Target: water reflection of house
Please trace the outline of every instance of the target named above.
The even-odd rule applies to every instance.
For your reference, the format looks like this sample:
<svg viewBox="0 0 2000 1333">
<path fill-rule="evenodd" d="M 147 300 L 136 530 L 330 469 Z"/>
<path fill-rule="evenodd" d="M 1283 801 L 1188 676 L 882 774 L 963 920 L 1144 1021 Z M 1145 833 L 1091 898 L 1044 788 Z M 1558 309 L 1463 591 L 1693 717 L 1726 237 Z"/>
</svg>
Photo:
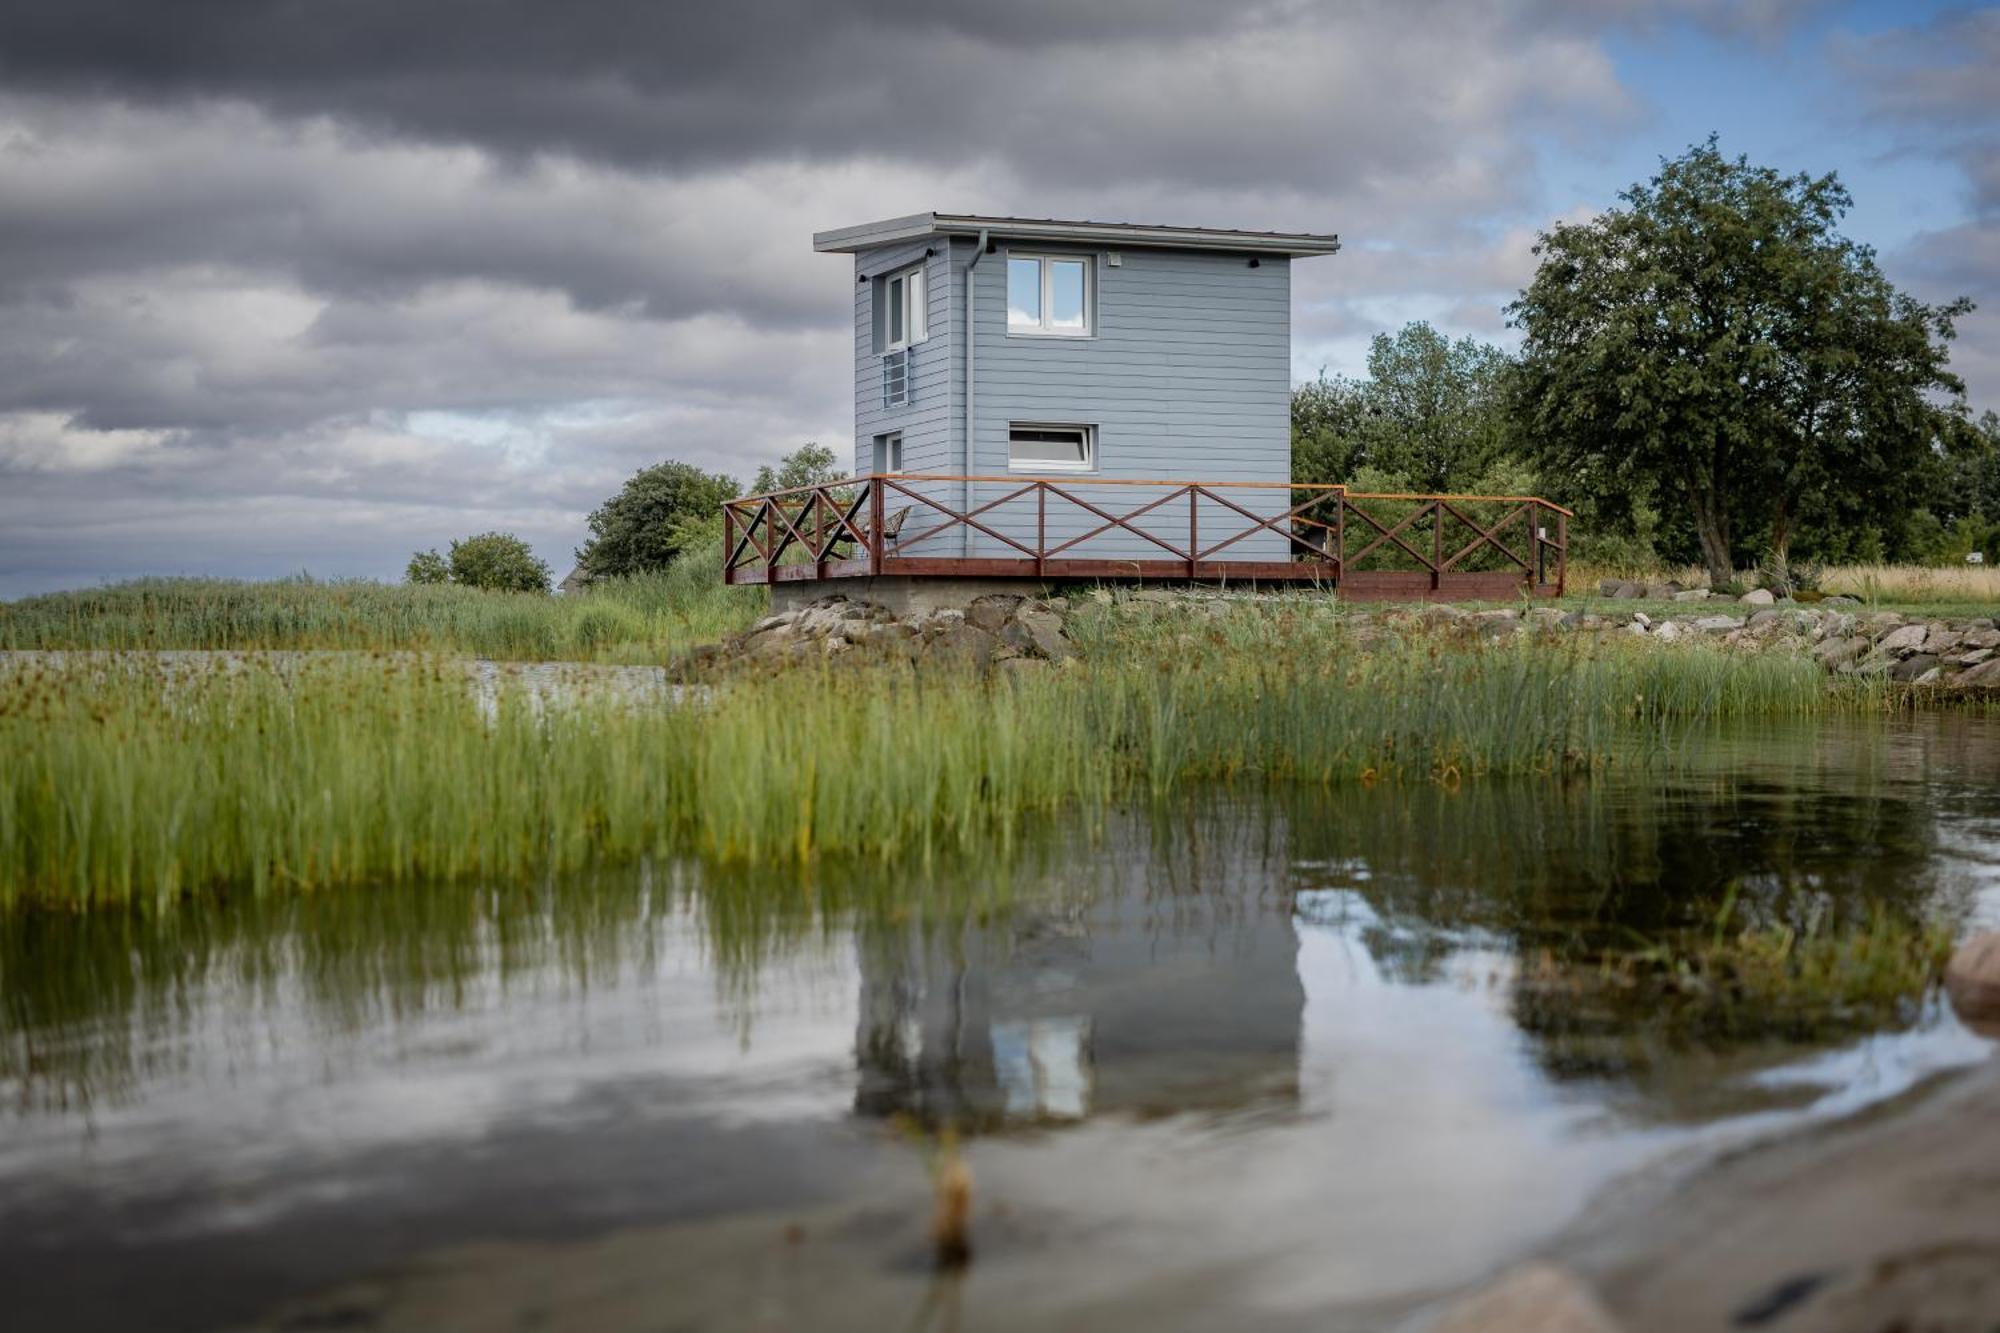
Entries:
<svg viewBox="0 0 2000 1333">
<path fill-rule="evenodd" d="M 1304 994 L 1296 966 L 1298 938 L 1285 906 L 1210 895 L 1144 899 L 1130 894 L 1074 914 L 1030 913 L 952 933 L 880 930 L 862 935 L 856 1109 L 866 1115 L 911 1114 L 927 1122 L 978 1128 L 1025 1121 L 1058 1122 L 1109 1112 L 1152 1114 L 1293 1105 L 1298 1095 L 1298 1054 Z"/>
</svg>

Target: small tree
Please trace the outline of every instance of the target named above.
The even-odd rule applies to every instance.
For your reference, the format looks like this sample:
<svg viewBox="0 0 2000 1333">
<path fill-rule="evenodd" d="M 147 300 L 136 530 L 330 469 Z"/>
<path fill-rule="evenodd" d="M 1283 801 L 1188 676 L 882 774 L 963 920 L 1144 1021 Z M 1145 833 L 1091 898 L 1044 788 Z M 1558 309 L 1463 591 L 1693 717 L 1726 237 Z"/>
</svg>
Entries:
<svg viewBox="0 0 2000 1333">
<path fill-rule="evenodd" d="M 406 569 L 406 581 L 412 584 L 425 585 L 440 585 L 450 581 L 450 569 L 444 558 L 433 548 L 413 553 Z"/>
<path fill-rule="evenodd" d="M 706 519 L 741 490 L 735 480 L 725 475 L 706 473 L 688 464 L 670 461 L 641 470 L 588 518 L 592 538 L 575 554 L 580 567 L 591 579 L 665 568 L 681 550 L 686 525 Z"/>
<path fill-rule="evenodd" d="M 821 485 L 844 480 L 847 474 L 839 467 L 837 457 L 833 451 L 814 442 L 809 442 L 782 459 L 775 470 L 768 464 L 760 467 L 751 486 L 752 493 L 759 494 L 801 487 Z"/>
<path fill-rule="evenodd" d="M 451 581 L 459 585 L 494 591 L 549 592 L 550 572 L 548 565 L 536 558 L 527 543 L 509 533 L 489 532 L 450 543 L 448 561 Z"/>
<path fill-rule="evenodd" d="M 1964 387 L 1946 368 L 1954 321 L 1971 303 L 1925 306 L 1892 287 L 1869 250 L 1836 230 L 1852 200 L 1836 176 L 1784 175 L 1722 156 L 1713 136 L 1620 195 L 1626 205 L 1584 223 L 1559 225 L 1538 239 L 1539 271 L 1509 312 L 1525 335 L 1516 417 L 1546 468 L 1652 500 L 1663 514 L 1688 513 L 1711 579 L 1729 581 L 1744 533 L 1765 532 L 1773 556 L 1782 560 L 1803 517 L 1839 513 L 1864 500 L 1879 510 L 1912 504 L 1911 490 L 1947 441 L 1965 436 L 1956 418 Z"/>
</svg>

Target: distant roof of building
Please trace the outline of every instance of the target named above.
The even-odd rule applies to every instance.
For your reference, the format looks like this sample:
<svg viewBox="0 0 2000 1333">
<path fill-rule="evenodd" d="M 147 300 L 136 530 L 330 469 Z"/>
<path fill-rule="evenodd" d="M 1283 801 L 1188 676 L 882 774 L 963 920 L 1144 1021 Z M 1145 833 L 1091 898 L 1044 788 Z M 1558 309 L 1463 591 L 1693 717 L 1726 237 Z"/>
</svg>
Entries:
<svg viewBox="0 0 2000 1333">
<path fill-rule="evenodd" d="M 928 212 L 817 233 L 813 237 L 815 251 L 845 253 L 927 237 L 988 232 L 991 239 L 1064 242 L 1113 247 L 1152 247 L 1311 256 L 1336 253 L 1340 246 L 1338 235 L 1240 230 L 1236 229 L 945 214 Z"/>
</svg>

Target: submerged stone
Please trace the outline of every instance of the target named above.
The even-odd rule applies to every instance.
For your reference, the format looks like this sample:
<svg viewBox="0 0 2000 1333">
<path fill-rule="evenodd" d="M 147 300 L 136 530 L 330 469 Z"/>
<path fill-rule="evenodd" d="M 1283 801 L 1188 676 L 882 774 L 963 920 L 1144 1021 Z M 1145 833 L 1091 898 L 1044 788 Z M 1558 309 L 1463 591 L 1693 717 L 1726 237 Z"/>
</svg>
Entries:
<svg viewBox="0 0 2000 1333">
<path fill-rule="evenodd" d="M 1959 946 L 1948 962 L 1945 973 L 1945 986 L 1954 1011 L 1962 1021 L 1985 1035 L 2000 1038 L 2000 931 L 1989 931 L 1975 935 Z"/>
<path fill-rule="evenodd" d="M 1533 1262 L 1518 1267 L 1453 1304 L 1432 1321 L 1405 1326 L 1423 1333 L 1615 1333 L 1619 1325 L 1589 1288 L 1573 1274 L 1548 1262 Z"/>
</svg>

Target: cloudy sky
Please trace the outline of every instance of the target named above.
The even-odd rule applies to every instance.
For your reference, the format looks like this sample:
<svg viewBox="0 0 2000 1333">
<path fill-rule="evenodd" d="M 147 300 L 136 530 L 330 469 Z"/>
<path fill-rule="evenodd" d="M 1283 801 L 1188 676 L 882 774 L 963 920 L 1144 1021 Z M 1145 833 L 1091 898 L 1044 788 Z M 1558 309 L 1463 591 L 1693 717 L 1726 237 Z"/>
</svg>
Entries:
<svg viewBox="0 0 2000 1333">
<path fill-rule="evenodd" d="M 1786 170 L 1839 171 L 1857 198 L 1848 231 L 1876 246 L 1893 278 L 1924 297 L 1973 296 L 1955 359 L 1978 407 L 2000 405 L 2000 6 L 1758 0 L 1021 0 L 964 5 L 938 0 L 546 0 L 8 0 L 0 9 L 0 598 L 151 573 L 398 575 L 411 549 L 497 526 L 522 533 L 561 574 L 589 509 L 638 467 L 671 456 L 740 475 L 811 438 L 846 449 L 851 439 L 849 261 L 811 253 L 812 231 L 928 209 L 1340 232 L 1346 252 L 1298 268 L 1294 374 L 1358 370 L 1369 335 L 1416 318 L 1507 343 L 1501 307 L 1526 278 L 1536 229 L 1592 210 L 1713 129 L 1726 149 Z"/>
</svg>

